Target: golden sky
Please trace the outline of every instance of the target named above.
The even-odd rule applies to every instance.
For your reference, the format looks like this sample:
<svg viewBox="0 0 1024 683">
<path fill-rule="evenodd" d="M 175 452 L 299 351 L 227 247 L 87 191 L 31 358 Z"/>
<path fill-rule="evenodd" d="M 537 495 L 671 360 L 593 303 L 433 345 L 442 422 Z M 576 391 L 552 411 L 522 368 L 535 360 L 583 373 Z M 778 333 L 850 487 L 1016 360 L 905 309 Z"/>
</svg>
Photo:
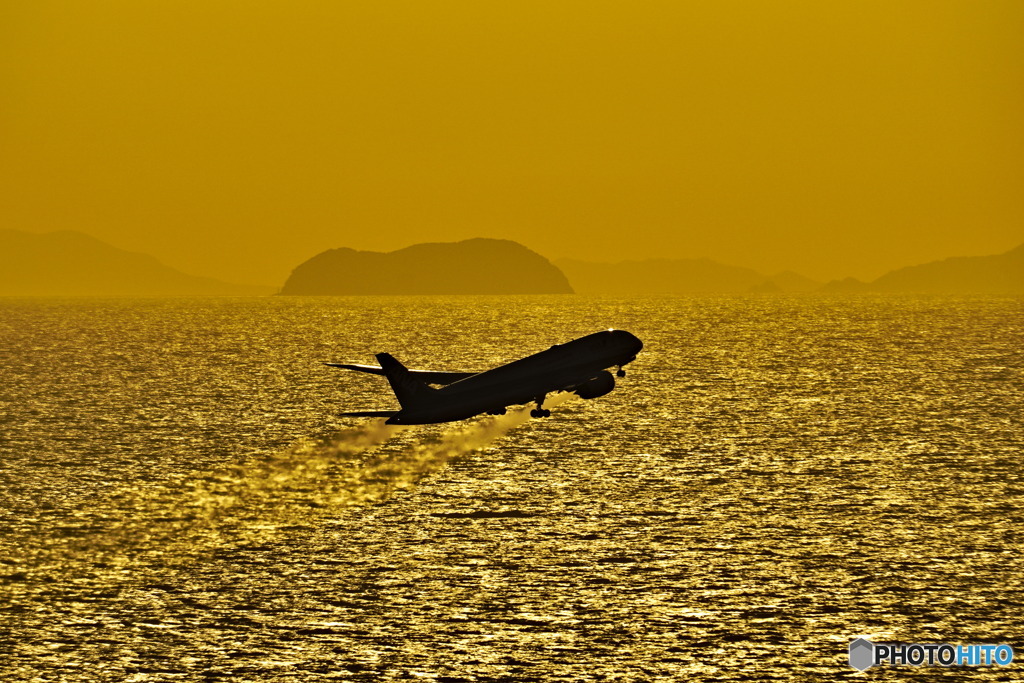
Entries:
<svg viewBox="0 0 1024 683">
<path fill-rule="evenodd" d="M 148 252 L 190 273 L 277 285 L 299 261 L 332 246 L 390 251 L 413 243 L 483 236 L 516 239 L 547 256 L 609 261 L 651 257 L 704 257 L 770 272 L 790 268 L 814 277 L 874 277 L 891 268 L 950 256 L 998 253 L 1024 242 L 1024 3 L 1019 0 L 747 1 L 545 2 L 175 0 L 171 2 L 7 0 L 0 13 L 0 226 L 33 231 L 76 228 L 123 248 Z"/>
</svg>

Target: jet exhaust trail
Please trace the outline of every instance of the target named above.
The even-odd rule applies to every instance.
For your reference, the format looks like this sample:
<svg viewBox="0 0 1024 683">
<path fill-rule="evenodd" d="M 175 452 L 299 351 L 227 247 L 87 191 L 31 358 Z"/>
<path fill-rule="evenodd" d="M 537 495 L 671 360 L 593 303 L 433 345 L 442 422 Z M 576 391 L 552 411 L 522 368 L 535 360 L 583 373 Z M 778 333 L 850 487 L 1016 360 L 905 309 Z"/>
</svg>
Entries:
<svg viewBox="0 0 1024 683">
<path fill-rule="evenodd" d="M 410 488 L 422 477 L 443 468 L 453 459 L 489 445 L 513 428 L 529 420 L 531 406 L 515 408 L 502 416 L 485 418 L 481 421 L 444 433 L 437 442 L 416 444 L 396 455 L 384 456 L 370 462 L 353 472 L 335 487 L 334 495 L 330 499 L 331 505 L 342 506 L 376 502 L 387 499 L 397 490 Z M 565 402 L 573 394 L 561 393 L 550 397 L 545 403 L 546 408 Z"/>
<path fill-rule="evenodd" d="M 515 427 L 529 420 L 530 406 L 516 408 L 501 416 L 493 416 L 443 432 L 437 440 L 413 444 L 397 453 L 387 453 L 361 461 L 358 456 L 382 444 L 408 427 L 386 425 L 382 419 L 317 441 L 301 443 L 260 464 L 236 469 L 197 489 L 197 501 L 203 510 L 202 516 L 218 527 L 216 520 L 238 522 L 237 518 L 254 515 L 263 523 L 276 524 L 304 521 L 315 511 L 377 502 L 386 499 L 398 490 L 410 488 L 424 476 L 441 469 L 457 457 L 486 447 Z M 569 399 L 574 394 L 560 393 L 551 396 L 544 405 L 551 408 Z"/>
<path fill-rule="evenodd" d="M 340 431 L 319 440 L 301 442 L 267 461 L 254 465 L 237 467 L 216 478 L 211 486 L 203 486 L 197 490 L 197 497 L 207 516 L 212 517 L 237 507 L 263 507 L 265 502 L 272 508 L 286 502 L 289 493 L 307 493 L 306 499 L 316 506 L 324 505 L 317 490 L 329 485 L 328 479 L 332 467 L 352 460 L 360 454 L 384 443 L 400 431 L 401 427 L 385 425 L 383 420 L 375 420 L 365 425 Z"/>
</svg>

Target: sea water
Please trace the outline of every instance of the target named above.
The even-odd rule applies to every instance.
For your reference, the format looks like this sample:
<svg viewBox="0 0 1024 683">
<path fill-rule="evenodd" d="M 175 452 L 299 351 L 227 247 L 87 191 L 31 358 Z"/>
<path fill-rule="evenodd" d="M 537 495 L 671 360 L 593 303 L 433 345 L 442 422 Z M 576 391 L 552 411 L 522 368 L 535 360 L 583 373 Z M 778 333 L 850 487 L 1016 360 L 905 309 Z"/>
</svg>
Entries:
<svg viewBox="0 0 1024 683">
<path fill-rule="evenodd" d="M 833 680 L 857 673 L 847 663 L 847 644 L 856 637 L 913 642 L 1012 643 L 1024 648 L 1021 455 L 1024 444 L 1024 301 L 987 298 L 784 297 L 614 298 L 474 297 L 102 299 L 2 299 L 0 310 L 0 679 L 16 681 L 329 680 L 559 681 L 592 680 Z M 624 328 L 644 340 L 644 350 L 612 393 L 591 401 L 553 394 L 550 419 L 529 419 L 528 408 L 454 424 L 404 428 L 338 417 L 339 412 L 397 407 L 384 378 L 324 367 L 320 361 L 369 363 L 384 350 L 416 369 L 482 370 L 604 328 Z M 890 677 L 1013 677 L 1014 669 L 898 668 L 870 673 Z"/>
</svg>

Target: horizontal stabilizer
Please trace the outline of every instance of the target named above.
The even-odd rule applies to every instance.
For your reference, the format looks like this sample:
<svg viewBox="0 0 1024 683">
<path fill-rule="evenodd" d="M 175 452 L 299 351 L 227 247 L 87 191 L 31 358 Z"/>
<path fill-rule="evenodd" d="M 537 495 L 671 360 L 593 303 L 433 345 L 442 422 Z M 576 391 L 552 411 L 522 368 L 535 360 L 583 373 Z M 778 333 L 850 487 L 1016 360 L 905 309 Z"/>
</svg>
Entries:
<svg viewBox="0 0 1024 683">
<path fill-rule="evenodd" d="M 356 364 L 336 363 L 324 362 L 323 364 L 327 366 L 353 370 L 355 371 L 373 374 L 384 375 L 383 368 L 376 366 L 362 365 Z"/>
<path fill-rule="evenodd" d="M 350 412 L 340 413 L 339 416 L 344 417 L 391 417 L 397 414 L 399 411 L 358 411 L 354 412 Z"/>
<path fill-rule="evenodd" d="M 425 383 L 432 384 L 446 385 L 472 376 L 478 373 L 466 372 L 454 372 L 419 370 L 408 370 L 408 374 Z M 324 364 L 331 367 L 336 367 L 366 373 L 385 376 L 384 369 L 379 366 L 339 363 L 331 363 L 325 362 Z"/>
</svg>

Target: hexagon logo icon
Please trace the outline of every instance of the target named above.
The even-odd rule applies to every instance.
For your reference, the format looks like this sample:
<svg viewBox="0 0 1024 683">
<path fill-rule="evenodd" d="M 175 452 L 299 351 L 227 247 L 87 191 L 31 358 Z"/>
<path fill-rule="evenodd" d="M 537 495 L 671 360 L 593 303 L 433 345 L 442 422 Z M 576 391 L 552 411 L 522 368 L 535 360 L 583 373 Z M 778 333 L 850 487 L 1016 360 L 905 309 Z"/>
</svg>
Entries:
<svg viewBox="0 0 1024 683">
<path fill-rule="evenodd" d="M 849 664 L 854 668 L 860 671 L 864 671 L 873 665 L 874 655 L 874 646 L 872 642 L 862 637 L 851 642 L 849 646 Z"/>
</svg>

